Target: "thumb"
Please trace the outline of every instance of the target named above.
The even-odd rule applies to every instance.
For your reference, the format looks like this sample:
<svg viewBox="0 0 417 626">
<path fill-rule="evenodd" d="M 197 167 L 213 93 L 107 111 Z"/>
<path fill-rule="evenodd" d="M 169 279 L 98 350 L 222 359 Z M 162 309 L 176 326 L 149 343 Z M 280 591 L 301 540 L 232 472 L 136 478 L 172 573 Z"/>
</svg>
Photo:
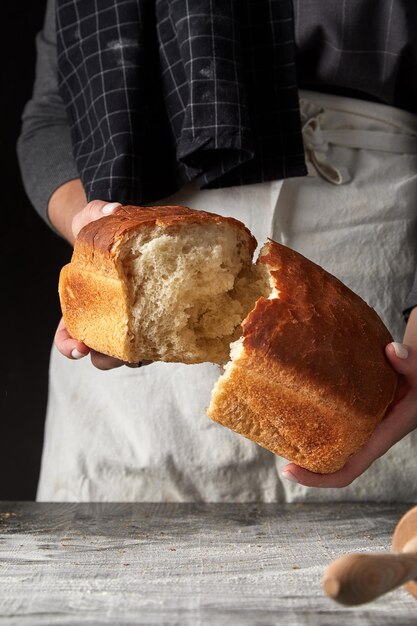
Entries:
<svg viewBox="0 0 417 626">
<path fill-rule="evenodd" d="M 386 346 L 385 352 L 388 359 L 393 368 L 399 373 L 404 375 L 409 385 L 417 389 L 417 351 L 409 346 L 398 342 L 392 342 Z"/>
<path fill-rule="evenodd" d="M 72 231 L 75 239 L 76 238 L 81 229 L 89 223 L 111 214 L 115 212 L 121 205 L 120 203 L 116 202 L 109 203 L 101 200 L 92 200 L 85 207 L 74 216 L 72 223 Z"/>
</svg>

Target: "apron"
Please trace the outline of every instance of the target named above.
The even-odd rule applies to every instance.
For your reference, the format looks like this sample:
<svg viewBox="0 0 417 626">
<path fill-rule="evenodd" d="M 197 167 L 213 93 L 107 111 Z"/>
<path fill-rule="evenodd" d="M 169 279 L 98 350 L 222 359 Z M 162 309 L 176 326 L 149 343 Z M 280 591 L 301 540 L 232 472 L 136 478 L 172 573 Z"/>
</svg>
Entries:
<svg viewBox="0 0 417 626">
<path fill-rule="evenodd" d="M 417 432 L 407 436 L 351 485 L 343 489 L 311 489 L 280 479 L 280 470 L 287 462 L 205 416 L 213 385 L 220 374 L 219 366 L 208 364 L 191 365 L 156 363 L 140 369 L 122 368 L 106 372 L 95 369 L 88 358 L 70 362 L 53 348 L 51 353 L 49 394 L 44 448 L 38 494 L 38 501 L 190 501 L 281 502 L 353 500 L 417 500 Z M 303 132 L 309 176 L 216 190 L 198 190 L 192 183 L 160 204 L 182 204 L 240 219 L 248 226 L 262 246 L 268 236 L 297 250 L 333 273 L 374 307 L 399 342 L 405 329 L 401 311 L 413 281 L 417 258 L 417 116 L 387 106 L 313 92 L 300 92 Z"/>
</svg>

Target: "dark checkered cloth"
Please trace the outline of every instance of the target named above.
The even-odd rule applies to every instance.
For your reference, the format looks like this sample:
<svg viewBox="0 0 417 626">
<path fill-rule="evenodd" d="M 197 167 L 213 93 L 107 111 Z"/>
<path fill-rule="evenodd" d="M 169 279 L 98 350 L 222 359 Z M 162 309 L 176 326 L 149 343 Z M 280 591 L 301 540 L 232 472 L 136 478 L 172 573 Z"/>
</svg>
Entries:
<svg viewBox="0 0 417 626">
<path fill-rule="evenodd" d="M 295 17 L 295 30 L 297 75 L 299 87 L 379 102 L 417 113 L 417 2 L 413 0 L 293 0 Z"/>
<path fill-rule="evenodd" d="M 147 204 L 170 194 L 194 178 L 201 188 L 215 188 L 279 179 L 306 174 L 300 124 L 294 56 L 293 13 L 291 0 L 57 0 L 57 32 L 59 84 L 70 122 L 75 159 L 89 199 L 97 198 Z"/>
</svg>

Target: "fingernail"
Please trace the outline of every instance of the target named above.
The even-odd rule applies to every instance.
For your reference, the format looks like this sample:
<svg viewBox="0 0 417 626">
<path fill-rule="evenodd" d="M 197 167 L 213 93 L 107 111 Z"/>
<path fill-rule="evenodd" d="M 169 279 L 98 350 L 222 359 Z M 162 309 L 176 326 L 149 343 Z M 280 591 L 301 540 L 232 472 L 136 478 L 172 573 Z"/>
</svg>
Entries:
<svg viewBox="0 0 417 626">
<path fill-rule="evenodd" d="M 297 483 L 299 482 L 295 476 L 289 471 L 282 471 L 281 474 L 282 477 L 289 481 Z"/>
<path fill-rule="evenodd" d="M 393 346 L 396 356 L 401 359 L 407 359 L 409 353 L 407 347 L 403 344 L 396 342 L 392 342 L 391 346 Z"/>
<path fill-rule="evenodd" d="M 121 203 L 115 202 L 111 203 L 108 203 L 102 207 L 101 212 L 106 215 L 112 214 L 116 207 L 122 206 Z"/>
<path fill-rule="evenodd" d="M 80 352 L 76 349 L 73 349 L 71 353 L 72 358 L 76 360 L 80 359 L 86 356 L 86 355 Z"/>
</svg>

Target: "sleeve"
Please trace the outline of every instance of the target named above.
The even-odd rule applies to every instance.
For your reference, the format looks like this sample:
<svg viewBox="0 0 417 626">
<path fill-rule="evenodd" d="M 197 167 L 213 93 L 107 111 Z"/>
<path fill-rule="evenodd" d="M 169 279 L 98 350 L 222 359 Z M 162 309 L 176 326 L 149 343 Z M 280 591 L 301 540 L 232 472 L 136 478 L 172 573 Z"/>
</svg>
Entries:
<svg viewBox="0 0 417 626">
<path fill-rule="evenodd" d="M 58 90 L 55 9 L 55 0 L 48 0 L 43 30 L 37 36 L 36 41 L 37 55 L 36 74 L 32 98 L 25 106 L 22 117 L 22 129 L 17 145 L 18 156 L 24 187 L 35 209 L 51 228 L 53 228 L 47 216 L 47 208 L 49 199 L 55 190 L 64 183 L 79 177 L 72 150 L 69 126 L 64 105 Z"/>
</svg>

